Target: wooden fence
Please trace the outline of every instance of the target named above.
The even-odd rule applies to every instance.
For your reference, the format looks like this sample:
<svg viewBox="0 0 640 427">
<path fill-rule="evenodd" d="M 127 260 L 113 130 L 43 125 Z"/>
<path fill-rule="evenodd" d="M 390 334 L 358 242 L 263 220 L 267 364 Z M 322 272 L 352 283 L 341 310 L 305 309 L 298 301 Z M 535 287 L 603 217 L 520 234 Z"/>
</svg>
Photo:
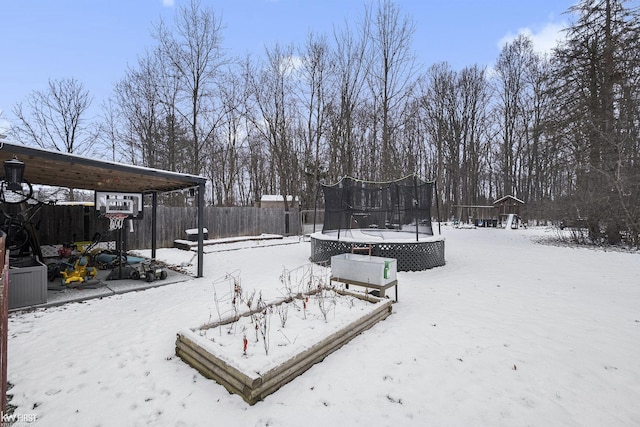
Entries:
<svg viewBox="0 0 640 427">
<path fill-rule="evenodd" d="M 226 207 L 209 207 L 204 208 L 204 226 L 208 231 L 209 239 L 267 234 L 290 235 L 297 235 L 301 234 L 300 219 L 298 211 L 285 212 L 282 208 Z M 78 241 L 90 241 L 96 232 L 102 234 L 102 240 L 119 240 L 118 232 L 109 232 L 107 218 L 99 218 L 93 207 L 79 206 L 51 206 L 47 205 L 42 207 L 37 219 L 36 227 L 41 244 L 50 245 Z M 197 228 L 197 207 L 175 207 L 157 206 L 157 247 L 173 247 L 174 240 L 187 238 L 185 230 Z M 152 235 L 151 208 L 145 207 L 142 220 L 132 220 L 134 232 L 130 232 L 129 224 L 125 223 L 124 232 L 127 249 L 143 249 L 151 247 Z"/>
</svg>

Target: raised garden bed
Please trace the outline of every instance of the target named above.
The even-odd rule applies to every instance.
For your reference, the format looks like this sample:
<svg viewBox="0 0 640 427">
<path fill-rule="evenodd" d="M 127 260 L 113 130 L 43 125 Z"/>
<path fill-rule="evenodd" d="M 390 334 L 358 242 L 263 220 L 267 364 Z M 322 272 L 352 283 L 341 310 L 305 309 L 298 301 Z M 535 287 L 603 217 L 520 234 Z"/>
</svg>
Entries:
<svg viewBox="0 0 640 427">
<path fill-rule="evenodd" d="M 367 294 L 347 291 L 340 289 L 320 289 L 305 294 L 301 294 L 216 322 L 179 332 L 176 341 L 176 354 L 206 377 L 214 380 L 225 387 L 230 393 L 238 394 L 247 402 L 252 405 L 270 395 L 360 334 L 391 314 L 393 301 L 383 298 L 377 298 Z"/>
</svg>

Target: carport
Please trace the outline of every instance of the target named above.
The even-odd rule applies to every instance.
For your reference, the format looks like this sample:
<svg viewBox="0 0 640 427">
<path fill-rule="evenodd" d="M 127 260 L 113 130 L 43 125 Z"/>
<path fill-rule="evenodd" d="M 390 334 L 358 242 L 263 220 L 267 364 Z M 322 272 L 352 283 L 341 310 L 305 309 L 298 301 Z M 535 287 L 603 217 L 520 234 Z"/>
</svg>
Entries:
<svg viewBox="0 0 640 427">
<path fill-rule="evenodd" d="M 141 193 L 152 196 L 152 239 L 151 250 L 152 258 L 156 258 L 157 206 L 157 194 L 188 189 L 197 189 L 197 227 L 198 231 L 197 262 L 197 277 L 203 277 L 203 260 L 204 220 L 203 209 L 206 178 L 199 176 L 87 158 L 82 156 L 55 151 L 40 149 L 0 140 L 0 163 L 16 158 L 25 164 L 24 179 L 33 185 L 44 185 L 86 190 Z"/>
</svg>

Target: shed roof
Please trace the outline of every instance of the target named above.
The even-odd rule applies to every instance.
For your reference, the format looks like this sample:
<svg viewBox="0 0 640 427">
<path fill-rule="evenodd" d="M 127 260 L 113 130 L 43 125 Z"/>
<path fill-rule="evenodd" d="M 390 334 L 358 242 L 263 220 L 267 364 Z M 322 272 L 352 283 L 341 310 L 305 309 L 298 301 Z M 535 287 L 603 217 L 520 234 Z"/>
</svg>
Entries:
<svg viewBox="0 0 640 427">
<path fill-rule="evenodd" d="M 284 200 L 284 196 L 280 195 L 262 195 L 261 198 L 261 202 L 283 202 Z M 287 201 L 298 201 L 298 196 L 287 195 Z"/>
<path fill-rule="evenodd" d="M 511 195 L 507 195 L 493 202 L 495 204 L 493 205 L 505 202 L 510 199 L 521 204 L 522 204 L 526 203 L 520 199 L 516 198 L 516 197 Z"/>
<path fill-rule="evenodd" d="M 89 158 L 77 155 L 31 147 L 5 141 L 0 141 L 0 163 L 15 157 L 25 163 L 24 179 L 33 184 L 48 185 L 80 189 L 121 192 L 149 193 L 154 191 L 164 192 L 190 188 L 206 182 L 206 178 L 201 176 L 173 172 Z"/>
</svg>

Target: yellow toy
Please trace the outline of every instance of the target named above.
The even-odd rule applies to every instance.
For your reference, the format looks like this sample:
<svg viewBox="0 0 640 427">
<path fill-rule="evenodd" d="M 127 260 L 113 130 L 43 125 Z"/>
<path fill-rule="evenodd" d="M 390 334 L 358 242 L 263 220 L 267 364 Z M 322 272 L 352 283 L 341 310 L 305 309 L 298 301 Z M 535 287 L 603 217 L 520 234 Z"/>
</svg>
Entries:
<svg viewBox="0 0 640 427">
<path fill-rule="evenodd" d="M 76 286 L 82 284 L 87 281 L 95 278 L 97 274 L 97 268 L 88 266 L 88 257 L 84 256 L 78 256 L 73 264 L 69 263 L 63 263 L 68 267 L 60 271 L 62 278 L 62 284 L 66 286 Z"/>
<path fill-rule="evenodd" d="M 96 233 L 91 242 L 80 255 L 75 250 L 73 255 L 70 257 L 68 262 L 62 262 L 63 267 L 60 271 L 62 285 L 72 287 L 81 285 L 92 279 L 95 279 L 97 275 L 97 268 L 93 266 L 89 266 L 93 248 L 97 245 L 101 237 L 99 233 Z M 77 245 L 72 247 L 77 249 Z"/>
</svg>

